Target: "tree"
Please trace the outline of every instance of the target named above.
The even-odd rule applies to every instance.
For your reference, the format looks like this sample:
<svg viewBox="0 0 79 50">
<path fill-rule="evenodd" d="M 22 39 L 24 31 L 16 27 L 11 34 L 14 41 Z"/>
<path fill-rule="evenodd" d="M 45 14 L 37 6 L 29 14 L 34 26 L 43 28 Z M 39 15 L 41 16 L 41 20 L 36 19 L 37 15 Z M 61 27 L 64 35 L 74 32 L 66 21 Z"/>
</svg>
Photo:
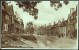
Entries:
<svg viewBox="0 0 79 50">
<path fill-rule="evenodd" d="M 54 1 L 50 1 L 50 6 L 52 7 L 58 7 L 54 9 L 56 10 L 57 12 L 58 8 L 62 7 L 62 3 L 61 4 L 59 0 L 52 0 Z M 64 4 L 67 5 L 68 5 L 69 1 L 65 1 L 67 0 L 63 1 Z M 57 6 L 56 5 L 57 3 Z"/>
<path fill-rule="evenodd" d="M 28 33 L 33 34 L 34 33 L 34 29 L 33 24 L 32 22 L 28 22 L 26 27 L 25 32 L 30 32 Z"/>
<path fill-rule="evenodd" d="M 34 1 L 17 1 L 17 5 L 21 8 L 23 8 L 23 10 L 27 12 L 31 15 L 34 16 L 35 21 L 38 17 L 38 11 L 39 11 L 36 7 L 37 3 L 41 3 L 43 1 L 36 1 L 32 0 Z M 59 0 L 51 0 L 50 2 L 50 6 L 53 7 L 55 7 L 56 12 L 61 6 L 62 8 L 62 3 L 61 4 Z M 69 3 L 69 1 L 66 0 L 62 2 L 64 3 L 66 5 L 70 4 Z M 56 7 L 56 5 L 57 5 L 57 6 Z"/>
<path fill-rule="evenodd" d="M 34 19 L 37 19 L 38 15 L 37 17 L 38 11 L 38 9 L 34 7 L 38 4 L 36 3 L 39 3 L 39 1 L 17 1 L 17 6 L 18 4 L 19 8 L 23 8 L 23 10 L 29 13 L 29 15 L 35 16 L 34 17 Z"/>
</svg>

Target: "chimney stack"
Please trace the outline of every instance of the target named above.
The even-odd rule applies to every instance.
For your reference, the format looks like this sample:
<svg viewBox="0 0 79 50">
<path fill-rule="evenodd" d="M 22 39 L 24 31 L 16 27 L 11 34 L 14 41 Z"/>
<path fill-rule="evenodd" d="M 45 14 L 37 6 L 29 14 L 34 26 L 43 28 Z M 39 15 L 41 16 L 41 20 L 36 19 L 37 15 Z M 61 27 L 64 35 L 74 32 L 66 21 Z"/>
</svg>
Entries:
<svg viewBox="0 0 79 50">
<path fill-rule="evenodd" d="M 74 8 L 70 8 L 70 13 L 71 15 L 74 11 Z"/>
</svg>

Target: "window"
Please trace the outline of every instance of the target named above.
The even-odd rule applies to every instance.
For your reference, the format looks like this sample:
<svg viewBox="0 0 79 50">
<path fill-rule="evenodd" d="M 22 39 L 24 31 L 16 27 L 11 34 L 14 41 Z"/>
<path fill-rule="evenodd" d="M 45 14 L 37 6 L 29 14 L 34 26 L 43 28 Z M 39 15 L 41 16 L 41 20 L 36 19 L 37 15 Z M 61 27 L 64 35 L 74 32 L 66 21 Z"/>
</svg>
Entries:
<svg viewBox="0 0 79 50">
<path fill-rule="evenodd" d="M 8 24 L 4 24 L 4 31 L 8 31 Z"/>
<path fill-rule="evenodd" d="M 9 20 L 9 16 L 7 15 L 6 14 L 6 19 Z"/>
</svg>

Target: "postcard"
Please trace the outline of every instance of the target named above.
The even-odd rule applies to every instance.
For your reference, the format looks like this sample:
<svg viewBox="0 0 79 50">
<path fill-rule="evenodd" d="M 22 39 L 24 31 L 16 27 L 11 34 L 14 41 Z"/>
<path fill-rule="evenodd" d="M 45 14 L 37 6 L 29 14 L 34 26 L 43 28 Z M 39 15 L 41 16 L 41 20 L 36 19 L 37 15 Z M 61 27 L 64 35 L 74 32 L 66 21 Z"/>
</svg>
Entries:
<svg viewBox="0 0 79 50">
<path fill-rule="evenodd" d="M 1 12 L 2 16 L 1 29 L 1 48 L 27 48 L 25 49 L 33 48 L 31 49 L 35 48 L 39 49 L 43 48 L 52 49 L 78 49 L 78 1 L 55 1 L 51 0 L 53 1 L 2 1 L 1 4 Z"/>
</svg>

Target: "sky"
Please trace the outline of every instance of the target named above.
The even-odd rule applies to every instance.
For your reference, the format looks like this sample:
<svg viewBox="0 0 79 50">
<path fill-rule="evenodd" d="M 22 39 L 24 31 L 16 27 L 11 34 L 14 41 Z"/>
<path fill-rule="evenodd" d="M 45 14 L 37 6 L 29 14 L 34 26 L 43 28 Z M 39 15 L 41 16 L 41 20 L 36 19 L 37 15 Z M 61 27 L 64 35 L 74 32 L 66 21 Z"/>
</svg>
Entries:
<svg viewBox="0 0 79 50">
<path fill-rule="evenodd" d="M 23 20 L 24 26 L 25 29 L 27 23 L 30 21 L 34 22 L 33 23 L 33 24 L 38 25 L 46 25 L 44 24 L 48 25 L 49 23 L 53 24 L 55 21 L 57 24 L 60 19 L 62 22 L 63 17 L 65 21 L 66 19 L 67 21 L 68 15 L 69 13 L 70 15 L 70 8 L 76 8 L 76 5 L 78 5 L 78 2 L 76 1 L 69 1 L 69 4 L 67 5 L 63 4 L 64 3 L 61 1 L 61 2 L 63 5 L 62 6 L 62 7 L 57 10 L 59 11 L 55 11 L 53 7 L 50 7 L 50 2 L 48 1 L 42 1 L 42 3 L 37 4 L 36 8 L 39 10 L 38 15 L 38 19 L 36 20 L 34 20 L 34 17 L 30 15 L 28 14 L 30 13 L 24 12 L 23 12 L 22 8 L 19 8 L 17 4 L 16 6 L 16 2 L 12 1 L 11 3 L 13 6 L 14 12 L 17 12 L 19 17 Z"/>
</svg>

